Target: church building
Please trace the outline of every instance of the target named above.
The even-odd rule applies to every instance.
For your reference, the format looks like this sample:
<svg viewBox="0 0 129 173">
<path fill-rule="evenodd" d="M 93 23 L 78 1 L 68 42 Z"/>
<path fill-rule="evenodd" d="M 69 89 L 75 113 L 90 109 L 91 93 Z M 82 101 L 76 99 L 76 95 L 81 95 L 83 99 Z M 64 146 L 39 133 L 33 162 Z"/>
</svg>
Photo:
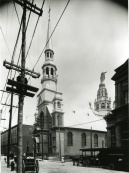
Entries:
<svg viewBox="0 0 129 173">
<path fill-rule="evenodd" d="M 47 35 L 46 48 L 44 53 L 45 55 L 45 61 L 42 67 L 43 76 L 41 80 L 42 88 L 37 97 L 38 98 L 37 111 L 35 114 L 35 120 L 33 136 L 34 142 L 34 152 L 35 156 L 39 156 L 43 158 L 48 157 L 55 157 L 60 159 L 62 155 L 63 156 L 72 156 L 81 154 L 80 150 L 81 148 L 102 147 L 107 147 L 107 141 L 106 124 L 105 120 L 101 117 L 97 116 L 91 109 L 87 108 L 80 108 L 76 106 L 72 106 L 65 104 L 63 105 L 62 93 L 57 90 L 57 68 L 54 62 L 54 52 L 51 47 L 49 38 L 50 36 L 50 12 L 49 15 L 48 26 Z"/>
</svg>

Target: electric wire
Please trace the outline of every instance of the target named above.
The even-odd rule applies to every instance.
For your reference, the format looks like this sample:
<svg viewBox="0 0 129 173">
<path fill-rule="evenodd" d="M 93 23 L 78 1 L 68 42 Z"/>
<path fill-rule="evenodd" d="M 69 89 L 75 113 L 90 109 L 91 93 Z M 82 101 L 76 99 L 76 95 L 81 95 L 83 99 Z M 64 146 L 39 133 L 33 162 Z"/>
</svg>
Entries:
<svg viewBox="0 0 129 173">
<path fill-rule="evenodd" d="M 20 20 L 18 15 L 15 3 L 14 1 L 13 5 L 14 3 L 14 7 L 18 20 L 18 21 L 20 25 Z"/>
<path fill-rule="evenodd" d="M 31 70 L 33 71 L 37 64 L 42 55 L 42 54 L 44 51 L 50 39 L 55 31 L 55 30 L 59 23 L 68 5 L 70 1 L 71 0 L 68 0 L 68 1 L 62 13 L 55 26 L 47 42 L 40 55 L 34 66 L 35 67 Z M 29 50 L 31 46 L 34 35 L 36 30 L 39 19 L 39 16 L 38 18 L 35 29 L 34 30 L 34 31 L 31 41 L 29 48 L 27 52 L 26 57 L 27 57 Z M 42 4 L 42 8 L 40 9 L 42 9 L 44 4 L 45 0 L 44 0 Z M 30 76 L 29 79 L 30 81 Z M 20 52 L 21 52 L 21 51 L 20 50 Z"/>
<path fill-rule="evenodd" d="M 13 52 L 11 62 L 13 63 L 16 50 L 19 37 L 21 29 L 23 17 L 22 17 L 20 26 L 19 30 L 16 41 Z M 4 88 L 5 91 L 5 88 L 7 84 L 8 79 L 10 71 L 10 68 L 9 70 L 6 81 Z M 4 92 L 2 94 L 1 100 L 2 102 L 3 94 Z"/>
<path fill-rule="evenodd" d="M 70 127 L 77 126 L 85 124 L 87 124 L 99 121 L 103 120 L 103 118 L 102 118 L 98 120 L 91 121 L 84 123 L 76 124 L 68 127 Z"/>
<path fill-rule="evenodd" d="M 40 16 L 38 16 L 38 17 L 34 31 L 29 45 L 25 59 L 27 58 L 30 48 L 32 44 L 33 39 L 35 34 L 35 30 L 36 31 L 39 20 Z M 45 1 L 46 0 L 43 0 L 42 6 L 41 9 L 42 11 Z"/>
<path fill-rule="evenodd" d="M 36 23 L 36 26 L 34 30 L 33 36 L 31 40 L 31 42 L 29 48 L 30 49 L 31 44 L 36 30 L 39 19 L 40 16 L 38 17 L 37 23 Z M 27 25 L 26 25 L 25 33 L 27 31 L 28 25 L 29 24 L 30 16 L 31 15 L 31 10 L 30 10 L 29 17 L 28 17 Z M 20 56 L 21 56 L 21 49 L 20 49 L 19 58 L 18 59 L 17 65 L 18 65 L 20 59 Z M 14 3 L 15 10 L 18 18 L 18 21 L 19 21 L 19 17 L 18 17 L 18 14 L 16 9 L 16 7 Z M 42 4 L 41 10 L 43 7 L 45 2 L 45 0 L 43 2 Z M 6 83 L 4 88 L 5 90 L 6 84 L 7 84 L 8 76 L 6 81 Z M 9 96 L 9 93 L 6 100 L 6 102 L 7 102 Z M 3 97 L 3 94 L 4 92 L 2 94 L 1 102 Z M 15 78 L 15 75 L 16 75 L 16 71 L 15 71 L 14 78 Z M 32 4 L 33 4 L 34 0 L 32 0 Z M 21 46 L 21 48 L 23 47 Z M 29 50 L 28 51 L 29 52 Z M 10 72 L 10 70 L 9 71 Z M 2 109 L 3 110 L 3 108 Z M 9 73 L 8 73 L 9 74 Z M 9 75 L 8 75 L 9 76 Z M 4 106 L 3 106 L 4 107 Z M 15 108 L 16 109 L 16 108 Z M 14 115 L 14 114 L 13 115 Z"/>
<path fill-rule="evenodd" d="M 49 38 L 46 43 L 46 44 L 41 53 L 33 68 L 32 71 L 33 71 L 41 57 L 48 43 L 54 32 L 62 17 L 70 1 L 71 0 L 68 0 L 68 1 L 62 13 L 55 26 Z M 29 78 L 30 80 L 30 77 Z"/>
</svg>

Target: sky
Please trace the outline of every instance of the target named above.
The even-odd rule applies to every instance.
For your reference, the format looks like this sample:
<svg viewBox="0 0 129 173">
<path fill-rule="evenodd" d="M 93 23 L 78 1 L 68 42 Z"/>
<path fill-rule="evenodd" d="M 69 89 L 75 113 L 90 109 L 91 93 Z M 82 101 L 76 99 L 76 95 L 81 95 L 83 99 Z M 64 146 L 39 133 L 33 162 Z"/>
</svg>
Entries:
<svg viewBox="0 0 129 173">
<path fill-rule="evenodd" d="M 52 42 L 54 54 L 54 62 L 57 66 L 58 82 L 58 91 L 63 92 L 63 103 L 68 104 L 75 105 L 79 107 L 89 107 L 89 102 L 92 102 L 92 108 L 94 108 L 94 100 L 96 99 L 99 86 L 101 73 L 107 71 L 106 76 L 105 83 L 109 96 L 113 102 L 115 98 L 115 90 L 114 81 L 110 80 L 115 73 L 114 70 L 126 61 L 129 56 L 127 51 L 128 43 L 128 31 L 127 27 L 128 23 L 128 14 L 126 8 L 110 0 L 71 0 L 68 5 L 63 15 L 52 36 Z M 19 28 L 19 24 L 13 3 L 10 3 L 0 7 L 0 61 L 0 90 L 3 90 L 7 78 L 8 70 L 3 65 L 4 59 L 10 63 Z M 36 62 L 45 46 L 46 42 L 49 5 L 51 9 L 51 30 L 52 32 L 63 11 L 67 3 L 67 0 L 46 0 L 43 9 L 43 15 L 40 17 L 29 54 L 26 60 L 26 68 L 32 70 Z M 39 91 L 34 98 L 25 97 L 23 115 L 23 123 L 29 122 L 30 120 L 34 121 L 34 113 L 36 112 L 37 100 L 37 94 L 41 91 L 42 66 L 45 60 L 44 52 L 43 53 L 34 70 L 41 74 L 40 79 L 30 79 L 28 84 L 39 88 Z M 34 12 L 31 16 L 27 31 L 26 49 L 27 51 L 37 20 L 38 16 Z M 0 109 L 2 109 L 2 118 L 7 119 L 1 121 L 1 126 L 8 129 L 9 107 L 7 106 L 0 105 Z M 14 59 L 14 64 L 17 64 L 21 42 L 21 33 L 19 40 Z M 12 125 L 17 124 L 17 109 L 13 108 L 13 114 Z M 2 97 L 1 103 L 5 103 L 8 94 L 0 92 L 0 100 Z M 22 7 L 16 4 L 16 8 L 18 13 L 19 19 L 21 19 L 22 13 Z M 18 97 L 14 95 L 14 101 L 13 105 L 18 105 Z M 41 7 L 42 3 L 42 0 L 36 0 L 37 7 Z M 10 105 L 10 96 L 6 103 Z M 9 78 L 14 76 L 14 70 L 11 77 L 9 74 Z M 15 76 L 19 76 L 17 72 Z M 28 18 L 29 12 L 28 11 L 27 16 Z"/>
</svg>

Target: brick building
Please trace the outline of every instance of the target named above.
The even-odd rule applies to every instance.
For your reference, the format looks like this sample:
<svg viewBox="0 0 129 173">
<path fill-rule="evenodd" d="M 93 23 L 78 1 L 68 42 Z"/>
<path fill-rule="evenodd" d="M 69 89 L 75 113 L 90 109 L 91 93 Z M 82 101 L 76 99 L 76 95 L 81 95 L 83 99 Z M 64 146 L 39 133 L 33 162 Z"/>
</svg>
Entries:
<svg viewBox="0 0 129 173">
<path fill-rule="evenodd" d="M 23 153 L 26 153 L 27 151 L 32 153 L 33 151 L 33 138 L 32 140 L 33 126 L 31 125 L 27 125 L 23 124 L 22 132 L 23 140 Z M 10 148 L 10 153 L 14 153 L 12 154 L 17 155 L 17 125 L 16 125 L 12 127 L 11 130 Z M 1 133 L 1 154 L 3 155 L 7 155 L 8 139 L 8 130 L 7 130 Z"/>
</svg>

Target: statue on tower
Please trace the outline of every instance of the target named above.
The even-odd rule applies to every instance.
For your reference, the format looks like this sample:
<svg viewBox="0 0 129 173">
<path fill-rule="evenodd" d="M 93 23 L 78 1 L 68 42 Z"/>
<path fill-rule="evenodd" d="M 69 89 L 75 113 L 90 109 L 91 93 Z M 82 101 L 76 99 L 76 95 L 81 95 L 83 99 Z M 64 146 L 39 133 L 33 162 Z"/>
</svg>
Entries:
<svg viewBox="0 0 129 173">
<path fill-rule="evenodd" d="M 108 73 L 106 72 L 102 72 L 100 77 L 100 81 L 102 84 L 105 79 L 105 73 Z"/>
</svg>

